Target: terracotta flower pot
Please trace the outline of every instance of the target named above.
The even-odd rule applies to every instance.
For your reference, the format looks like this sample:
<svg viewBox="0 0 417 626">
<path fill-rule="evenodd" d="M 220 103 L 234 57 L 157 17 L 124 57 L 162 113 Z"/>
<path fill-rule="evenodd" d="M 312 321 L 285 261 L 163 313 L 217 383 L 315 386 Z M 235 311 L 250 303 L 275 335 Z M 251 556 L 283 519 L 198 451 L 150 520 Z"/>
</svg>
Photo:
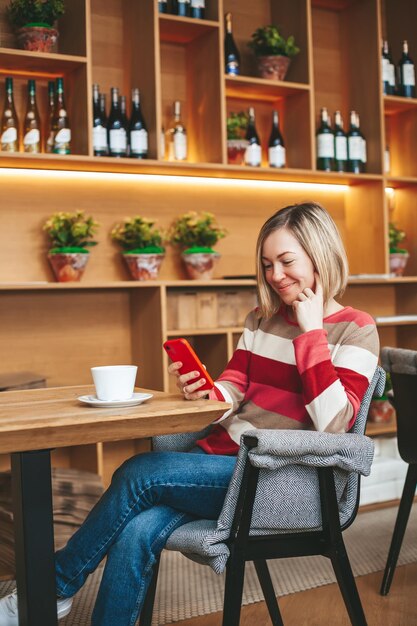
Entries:
<svg viewBox="0 0 417 626">
<path fill-rule="evenodd" d="M 197 252 L 188 254 L 184 253 L 181 256 L 184 262 L 187 274 L 190 279 L 203 280 L 211 280 L 214 271 L 215 265 L 220 258 L 220 254 L 216 252 Z"/>
<path fill-rule="evenodd" d="M 389 254 L 390 269 L 390 273 L 395 276 L 402 276 L 404 272 L 406 266 L 410 255 L 408 252 L 393 252 Z"/>
<path fill-rule="evenodd" d="M 80 281 L 83 274 L 90 255 L 89 253 L 75 252 L 73 253 L 49 253 L 48 258 L 53 270 L 55 277 L 58 282 L 65 282 Z"/>
<path fill-rule="evenodd" d="M 134 280 L 153 280 L 158 278 L 160 267 L 165 256 L 163 253 L 125 253 L 123 255 L 131 275 Z"/>
<path fill-rule="evenodd" d="M 275 80 L 284 80 L 290 64 L 291 60 L 289 57 L 281 55 L 271 55 L 269 56 L 261 56 L 257 57 L 259 76 L 266 79 Z"/>
<path fill-rule="evenodd" d="M 58 37 L 58 31 L 52 27 L 42 26 L 30 26 L 28 25 L 17 30 L 16 35 L 18 44 L 20 48 L 31 51 L 50 52 Z"/>
<path fill-rule="evenodd" d="M 227 141 L 227 151 L 228 163 L 235 165 L 243 165 L 246 149 L 248 145 L 248 141 L 244 139 L 231 139 Z"/>
<path fill-rule="evenodd" d="M 370 422 L 375 423 L 386 423 L 391 422 L 395 415 L 395 409 L 388 399 L 376 399 L 371 401 L 368 418 Z"/>
</svg>

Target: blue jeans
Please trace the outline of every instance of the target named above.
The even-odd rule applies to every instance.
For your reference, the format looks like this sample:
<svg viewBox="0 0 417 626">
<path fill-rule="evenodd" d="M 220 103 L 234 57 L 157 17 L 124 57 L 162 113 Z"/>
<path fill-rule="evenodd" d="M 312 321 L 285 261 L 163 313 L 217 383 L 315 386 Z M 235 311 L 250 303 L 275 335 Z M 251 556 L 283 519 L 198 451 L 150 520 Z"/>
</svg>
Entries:
<svg viewBox="0 0 417 626">
<path fill-rule="evenodd" d="M 61 597 L 71 597 L 81 588 L 89 574 L 93 572 L 105 556 L 107 559 L 92 618 L 92 626 L 133 626 L 138 618 L 152 574 L 153 565 L 165 545 L 170 534 L 178 527 L 197 518 L 216 519 L 220 513 L 237 457 L 208 455 L 202 451 L 199 455 L 177 452 L 155 452 L 140 454 L 128 460 L 114 473 L 111 484 L 78 530 L 63 549 L 56 553 L 57 595 Z"/>
</svg>

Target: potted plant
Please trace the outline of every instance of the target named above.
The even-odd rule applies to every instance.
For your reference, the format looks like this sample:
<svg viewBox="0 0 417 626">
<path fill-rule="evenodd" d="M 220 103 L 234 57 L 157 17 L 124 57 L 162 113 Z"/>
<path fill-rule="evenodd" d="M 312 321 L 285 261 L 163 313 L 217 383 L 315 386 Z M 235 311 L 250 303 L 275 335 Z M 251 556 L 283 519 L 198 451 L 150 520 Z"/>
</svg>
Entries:
<svg viewBox="0 0 417 626">
<path fill-rule="evenodd" d="M 399 228 L 393 222 L 389 222 L 389 240 L 390 272 L 395 276 L 402 276 L 403 274 L 409 258 L 408 250 L 398 246 L 405 239 L 406 235 L 404 231 Z"/>
<path fill-rule="evenodd" d="M 208 212 L 203 212 L 199 214 L 193 210 L 178 217 L 171 226 L 168 234 L 169 240 L 174 246 L 178 246 L 182 251 L 181 255 L 189 278 L 207 280 L 211 279 L 213 274 L 215 264 L 219 259 L 221 255 L 211 248 L 222 238 L 227 234 L 227 231 L 219 226 L 214 215 Z"/>
<path fill-rule="evenodd" d="M 273 25 L 268 25 L 258 28 L 252 35 L 252 40 L 247 44 L 254 52 L 257 58 L 259 75 L 263 78 L 278 80 L 284 80 L 290 64 L 291 58 L 301 51 L 295 44 L 294 36 L 289 36 L 287 40 L 281 35 L 277 26 Z"/>
<path fill-rule="evenodd" d="M 395 409 L 389 400 L 392 390 L 392 385 L 390 373 L 386 371 L 386 379 L 383 393 L 381 397 L 374 396 L 371 402 L 368 417 L 369 421 L 375 423 L 384 423 L 391 422 L 395 416 Z"/>
<path fill-rule="evenodd" d="M 81 210 L 73 213 L 59 212 L 52 215 L 46 222 L 43 227 L 49 238 L 51 247 L 48 254 L 48 258 L 51 264 L 56 279 L 60 282 L 79 281 L 83 275 L 89 256 L 88 248 L 98 244 L 92 239 L 99 225 L 92 217 L 85 217 Z"/>
<path fill-rule="evenodd" d="M 246 139 L 246 132 L 248 121 L 248 114 L 244 111 L 237 112 L 239 113 L 231 112 L 227 119 L 227 146 L 228 164 L 241 165 L 244 163 L 244 158 L 248 142 Z"/>
<path fill-rule="evenodd" d="M 122 255 L 134 280 L 140 280 L 157 279 L 160 267 L 165 255 L 165 250 L 163 246 L 163 242 L 164 236 L 160 230 L 156 228 L 153 221 L 141 216 L 137 216 L 130 218 L 125 218 L 125 220 L 115 225 L 111 232 L 111 237 L 122 249 Z"/>
<path fill-rule="evenodd" d="M 65 10 L 64 0 L 10 0 L 6 10 L 9 21 L 16 33 L 18 45 L 25 50 L 36 51 L 49 52 L 57 40 L 58 32 L 55 27 L 55 23 L 58 18 L 64 14 Z"/>
</svg>

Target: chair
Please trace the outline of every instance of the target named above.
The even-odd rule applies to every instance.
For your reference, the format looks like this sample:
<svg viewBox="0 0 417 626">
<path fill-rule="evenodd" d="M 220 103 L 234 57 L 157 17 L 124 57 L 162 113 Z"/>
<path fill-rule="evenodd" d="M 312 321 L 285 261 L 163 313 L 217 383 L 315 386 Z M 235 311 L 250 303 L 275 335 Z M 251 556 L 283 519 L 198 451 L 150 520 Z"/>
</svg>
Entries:
<svg viewBox="0 0 417 626">
<path fill-rule="evenodd" d="M 408 520 L 416 490 L 417 480 L 417 420 L 415 404 L 417 400 L 417 352 L 398 348 L 384 347 L 381 352 L 381 362 L 384 369 L 391 374 L 397 418 L 397 425 L 398 447 L 401 458 L 409 464 L 390 547 L 381 587 L 380 594 L 384 596 L 389 593 Z"/>
<path fill-rule="evenodd" d="M 321 433 L 315 431 L 271 430 L 255 430 L 243 435 L 234 473 L 218 521 L 200 520 L 188 523 L 177 529 L 169 538 L 166 548 L 180 551 L 197 562 L 208 564 L 219 574 L 226 568 L 223 616 L 223 626 L 239 626 L 246 561 L 253 560 L 273 626 L 279 626 L 283 623 L 266 560 L 319 554 L 330 558 L 352 623 L 356 626 L 366 626 L 366 621 L 341 533 L 354 521 L 359 503 L 359 473 L 369 474 L 373 456 L 373 442 L 364 434 L 369 406 L 374 391 L 382 395 L 386 374 L 378 368 L 362 401 L 352 433 L 343 434 Z M 153 441 L 156 449 L 188 449 L 200 434 L 158 437 Z M 140 617 L 140 626 L 151 626 L 159 563 L 157 562 Z M 289 489 L 290 483 L 296 488 Z"/>
</svg>

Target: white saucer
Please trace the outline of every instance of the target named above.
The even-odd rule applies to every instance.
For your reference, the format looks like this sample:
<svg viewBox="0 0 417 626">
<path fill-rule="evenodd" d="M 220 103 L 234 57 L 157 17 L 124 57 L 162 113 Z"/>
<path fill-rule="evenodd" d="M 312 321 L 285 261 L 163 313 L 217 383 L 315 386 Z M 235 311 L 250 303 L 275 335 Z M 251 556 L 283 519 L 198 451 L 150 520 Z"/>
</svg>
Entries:
<svg viewBox="0 0 417 626">
<path fill-rule="evenodd" d="M 140 404 L 149 399 L 153 397 L 153 394 L 145 393 L 134 393 L 132 398 L 126 400 L 110 401 L 106 401 L 100 400 L 94 395 L 87 395 L 78 397 L 79 401 L 94 407 L 108 408 L 119 407 L 119 408 L 135 406 Z"/>
</svg>

